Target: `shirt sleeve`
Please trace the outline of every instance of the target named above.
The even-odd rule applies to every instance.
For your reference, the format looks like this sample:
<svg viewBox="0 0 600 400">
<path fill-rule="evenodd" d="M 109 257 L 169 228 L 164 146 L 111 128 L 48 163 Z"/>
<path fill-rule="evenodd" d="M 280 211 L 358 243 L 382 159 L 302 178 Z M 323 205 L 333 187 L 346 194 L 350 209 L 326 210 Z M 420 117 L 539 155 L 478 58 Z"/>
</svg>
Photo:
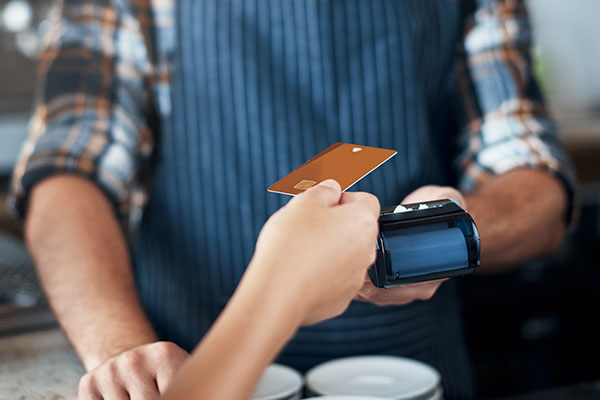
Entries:
<svg viewBox="0 0 600 400">
<path fill-rule="evenodd" d="M 20 217 L 25 217 L 28 193 L 34 185 L 47 177 L 57 174 L 75 174 L 89 179 L 100 187 L 112 202 L 123 223 L 128 224 L 137 219 L 146 197 L 143 169 L 153 150 L 153 139 L 144 115 L 149 103 L 147 77 L 151 68 L 142 27 L 137 16 L 124 2 L 62 0 L 51 12 L 39 59 L 37 92 L 27 140 L 23 146 L 14 171 L 9 203 Z"/>
<path fill-rule="evenodd" d="M 458 80 L 461 108 L 464 112 L 465 122 L 461 136 L 459 161 L 459 185 L 462 190 L 469 191 L 474 189 L 490 176 L 502 174 L 519 167 L 527 167 L 545 170 L 556 176 L 564 186 L 569 199 L 568 220 L 572 214 L 575 180 L 575 174 L 568 156 L 559 139 L 556 126 L 544 104 L 540 91 L 532 74 L 530 51 L 532 40 L 532 31 L 523 1 L 505 0 L 476 0 L 474 12 L 466 21 L 464 44 L 458 63 Z"/>
</svg>

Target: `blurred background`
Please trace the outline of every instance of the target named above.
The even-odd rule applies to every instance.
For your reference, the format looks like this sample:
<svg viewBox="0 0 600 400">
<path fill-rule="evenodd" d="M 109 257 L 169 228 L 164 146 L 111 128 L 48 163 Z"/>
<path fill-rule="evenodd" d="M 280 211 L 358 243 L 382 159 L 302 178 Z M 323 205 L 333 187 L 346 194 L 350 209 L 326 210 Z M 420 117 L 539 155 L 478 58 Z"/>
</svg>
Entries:
<svg viewBox="0 0 600 400">
<path fill-rule="evenodd" d="M 461 280 L 466 329 L 481 397 L 500 398 L 552 388 L 594 385 L 600 380 L 600 324 L 595 323 L 600 305 L 600 48 L 598 41 L 600 35 L 600 0 L 528 0 L 535 33 L 534 61 L 536 73 L 560 127 L 562 138 L 575 163 L 580 181 L 579 192 L 581 219 L 559 252 L 551 258 L 527 265 L 511 273 L 492 277 L 470 276 Z M 55 322 L 45 303 L 28 254 L 22 243 L 22 230 L 9 216 L 4 204 L 11 171 L 26 133 L 34 86 L 35 56 L 51 0 L 0 0 L 0 336 L 54 326 Z"/>
<path fill-rule="evenodd" d="M 560 128 L 561 137 L 575 164 L 580 184 L 578 189 L 581 211 L 579 222 L 559 252 L 553 257 L 523 267 L 510 274 L 492 277 L 472 276 L 461 279 L 466 328 L 481 395 L 485 397 L 497 397 L 542 390 L 551 387 L 573 387 L 565 399 L 577 398 L 577 387 L 600 380 L 600 325 L 594 322 L 600 302 L 600 46 L 597 41 L 600 36 L 600 0 L 527 0 L 534 31 L 534 69 Z M 551 392 L 541 392 L 539 399 L 553 399 Z"/>
</svg>

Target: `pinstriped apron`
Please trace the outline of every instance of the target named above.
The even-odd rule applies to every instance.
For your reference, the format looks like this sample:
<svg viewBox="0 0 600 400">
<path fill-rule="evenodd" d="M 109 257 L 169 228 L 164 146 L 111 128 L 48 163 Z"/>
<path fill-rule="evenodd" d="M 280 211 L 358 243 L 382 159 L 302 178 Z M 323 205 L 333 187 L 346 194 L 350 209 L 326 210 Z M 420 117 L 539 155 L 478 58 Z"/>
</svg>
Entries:
<svg viewBox="0 0 600 400">
<path fill-rule="evenodd" d="M 462 31 L 460 2 L 448 0 L 177 0 L 177 50 L 173 62 L 172 115 L 163 119 L 152 192 L 133 251 L 138 287 L 144 304 L 160 336 L 191 349 L 201 338 L 233 292 L 251 256 L 260 226 L 289 198 L 266 192 L 268 186 L 335 141 L 396 149 L 399 155 L 359 183 L 357 189 L 376 193 L 383 206 L 398 204 L 407 193 L 424 184 L 454 184 L 451 162 L 455 135 L 446 106 L 453 87 L 453 56 Z M 473 398 L 473 385 L 461 329 L 455 282 L 444 283 L 433 300 L 400 307 L 382 307 L 354 302 L 344 316 L 301 330 L 282 353 L 278 361 L 302 370 L 335 357 L 376 353 L 395 354 L 423 360 L 441 370 L 446 398 Z"/>
</svg>

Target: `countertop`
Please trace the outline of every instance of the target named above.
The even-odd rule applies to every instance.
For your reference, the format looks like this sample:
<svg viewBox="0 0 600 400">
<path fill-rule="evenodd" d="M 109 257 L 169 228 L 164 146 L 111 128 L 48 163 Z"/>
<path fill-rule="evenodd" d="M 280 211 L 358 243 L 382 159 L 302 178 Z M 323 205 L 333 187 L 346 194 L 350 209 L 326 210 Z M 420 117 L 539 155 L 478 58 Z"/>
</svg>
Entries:
<svg viewBox="0 0 600 400">
<path fill-rule="evenodd" d="M 56 328 L 28 333 L 23 333 L 10 336 L 0 336 L 0 400 L 76 400 L 78 383 L 85 371 L 73 349 L 60 329 Z M 502 400 L 594 400 L 600 398 L 600 381 L 575 386 L 544 390 L 526 395 L 502 398 Z"/>
<path fill-rule="evenodd" d="M 75 400 L 77 396 L 78 381 L 85 371 L 73 349 L 60 329 L 53 329 L 0 337 L 0 400 Z"/>
</svg>

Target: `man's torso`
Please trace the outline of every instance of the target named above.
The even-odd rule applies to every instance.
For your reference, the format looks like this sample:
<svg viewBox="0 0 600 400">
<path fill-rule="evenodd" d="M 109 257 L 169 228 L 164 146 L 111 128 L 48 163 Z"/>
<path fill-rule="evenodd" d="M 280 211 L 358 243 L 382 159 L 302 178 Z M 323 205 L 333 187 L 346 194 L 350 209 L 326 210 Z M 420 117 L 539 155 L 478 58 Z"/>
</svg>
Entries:
<svg viewBox="0 0 600 400">
<path fill-rule="evenodd" d="M 162 104 L 161 130 L 157 143 L 157 158 L 150 197 L 133 250 L 137 282 L 144 304 L 160 335 L 190 348 L 199 340 L 231 296 L 251 256 L 256 237 L 265 219 L 289 199 L 266 191 L 268 186 L 335 141 L 397 149 L 396 157 L 356 187 L 376 194 L 383 206 L 397 204 L 410 191 L 422 185 L 452 183 L 452 148 L 456 133 L 449 124 L 448 102 L 454 85 L 454 53 L 461 38 L 462 22 L 459 1 L 440 0 L 430 2 L 393 0 L 313 1 L 184 0 L 176 2 L 175 50 L 171 56 L 172 83 L 168 108 Z M 454 284 L 445 284 L 433 300 L 402 307 L 381 308 L 368 304 L 353 304 L 343 316 L 319 325 L 301 329 L 279 359 L 302 370 L 329 358 L 352 354 L 389 353 L 419 358 L 432 363 L 444 371 L 452 366 L 442 364 L 442 353 L 454 350 L 450 363 L 466 363 L 461 342 Z M 458 376 L 445 378 L 465 382 L 464 372 L 455 372 Z"/>
</svg>

